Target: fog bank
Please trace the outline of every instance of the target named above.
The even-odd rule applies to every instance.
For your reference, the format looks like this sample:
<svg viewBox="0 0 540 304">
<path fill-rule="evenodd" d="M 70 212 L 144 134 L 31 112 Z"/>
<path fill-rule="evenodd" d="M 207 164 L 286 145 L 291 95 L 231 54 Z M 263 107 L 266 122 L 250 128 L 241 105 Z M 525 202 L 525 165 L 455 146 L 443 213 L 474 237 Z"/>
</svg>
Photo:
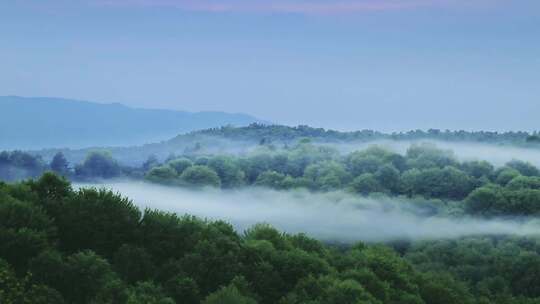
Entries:
<svg viewBox="0 0 540 304">
<path fill-rule="evenodd" d="M 421 139 L 416 141 L 394 140 L 379 140 L 362 143 L 336 143 L 328 144 L 324 143 L 320 145 L 336 148 L 342 153 L 348 153 L 359 150 L 363 150 L 371 146 L 376 145 L 391 151 L 404 155 L 409 147 L 415 144 L 422 144 L 427 143 L 434 144 L 437 148 L 445 150 L 451 150 L 457 159 L 461 161 L 484 160 L 489 162 L 495 166 L 499 167 L 504 165 L 511 160 L 519 160 L 529 162 L 540 168 L 540 149 L 503 145 L 487 144 L 472 142 L 460 142 L 442 141 L 426 139 Z"/>
<path fill-rule="evenodd" d="M 409 239 L 413 240 L 426 239 L 454 238 L 464 236 L 484 234 L 499 235 L 531 235 L 540 233 L 540 222 L 533 220 L 512 221 L 508 220 L 488 220 L 469 218 L 456 218 L 428 216 L 425 209 L 420 206 L 416 206 L 414 201 L 398 201 L 390 199 L 382 199 L 378 200 L 354 196 L 340 192 L 317 194 L 301 191 L 282 192 L 273 190 L 254 188 L 226 191 L 216 189 L 192 190 L 156 185 L 143 182 L 129 182 L 125 181 L 95 185 L 75 185 L 85 187 L 92 186 L 109 188 L 132 199 L 134 203 L 142 209 L 148 208 L 174 212 L 178 214 L 190 214 L 214 220 L 219 219 L 229 222 L 240 232 L 257 223 L 269 223 L 280 230 L 290 233 L 304 233 L 322 240 L 351 241 L 386 241 L 400 239 Z"/>
</svg>

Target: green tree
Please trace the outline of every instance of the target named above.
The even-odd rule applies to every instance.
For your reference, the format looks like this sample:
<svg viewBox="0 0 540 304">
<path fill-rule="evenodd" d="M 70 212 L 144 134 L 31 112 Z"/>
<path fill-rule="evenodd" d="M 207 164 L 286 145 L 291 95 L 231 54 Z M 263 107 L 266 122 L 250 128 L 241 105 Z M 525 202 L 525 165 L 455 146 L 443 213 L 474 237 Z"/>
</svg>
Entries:
<svg viewBox="0 0 540 304">
<path fill-rule="evenodd" d="M 115 275 L 107 261 L 91 251 L 83 251 L 69 256 L 66 261 L 67 267 L 67 278 L 70 283 L 71 288 L 66 291 L 66 299 L 73 303 L 90 303 L 97 298 L 102 298 L 102 294 L 108 294 L 110 288 L 116 279 Z"/>
<path fill-rule="evenodd" d="M 304 173 L 304 177 L 312 182 L 315 188 L 325 191 L 334 190 L 340 188 L 350 180 L 350 175 L 345 169 L 343 165 L 335 161 L 323 161 L 307 166 Z"/>
<path fill-rule="evenodd" d="M 177 175 L 181 175 L 184 171 L 185 170 L 193 165 L 193 162 L 190 160 L 186 158 L 180 158 L 169 161 L 167 164 L 172 168 L 175 170 Z"/>
<path fill-rule="evenodd" d="M 512 190 L 529 189 L 533 189 L 540 190 L 540 177 L 518 176 L 509 181 L 506 185 L 507 188 Z"/>
<path fill-rule="evenodd" d="M 218 175 L 221 182 L 221 186 L 225 188 L 231 188 L 243 185 L 245 181 L 245 174 L 236 163 L 233 158 L 224 156 L 217 156 L 209 159 L 207 166 L 215 171 Z"/>
<path fill-rule="evenodd" d="M 70 171 L 69 164 L 67 160 L 62 152 L 57 152 L 50 163 L 50 167 L 52 171 L 62 176 L 68 176 L 70 175 Z"/>
<path fill-rule="evenodd" d="M 176 170 L 167 165 L 163 165 L 165 166 L 158 166 L 153 168 L 146 174 L 145 178 L 150 181 L 152 182 L 164 184 L 173 184 L 177 182 L 178 180 L 178 176 Z"/>
<path fill-rule="evenodd" d="M 222 288 L 215 292 L 211 294 L 202 301 L 202 304 L 258 304 L 255 300 L 246 296 L 242 295 L 235 286 L 228 286 Z"/>
<path fill-rule="evenodd" d="M 176 301 L 176 303 L 195 304 L 200 303 L 201 299 L 200 291 L 197 283 L 193 278 L 187 277 L 181 275 L 177 275 L 164 283 L 164 287 L 167 294 L 171 296 L 172 299 Z"/>
<path fill-rule="evenodd" d="M 153 277 L 155 267 L 156 267 L 149 253 L 143 248 L 137 247 L 132 245 L 124 244 L 118 250 L 115 254 L 113 260 L 113 269 L 120 275 L 122 279 L 131 284 Z"/>
<path fill-rule="evenodd" d="M 516 177 L 520 176 L 520 172 L 515 169 L 508 167 L 503 167 L 496 171 L 495 174 L 496 176 L 495 181 L 497 184 L 505 186 L 509 182 Z"/>
<path fill-rule="evenodd" d="M 400 173 L 393 165 L 387 164 L 379 168 L 374 175 L 377 180 L 381 186 L 389 190 L 393 193 L 397 193 L 399 189 L 400 183 Z"/>
<path fill-rule="evenodd" d="M 107 257 L 111 257 L 122 244 L 131 242 L 135 239 L 135 235 L 141 218 L 141 211 L 134 205 L 131 200 L 109 190 L 90 188 L 88 189 L 80 189 L 75 196 L 69 198 L 63 206 L 61 215 L 56 218 L 59 233 L 60 245 L 62 249 L 68 252 L 73 252 L 84 249 L 91 249 Z"/>
<path fill-rule="evenodd" d="M 212 169 L 206 166 L 199 165 L 195 165 L 185 169 L 180 178 L 185 184 L 189 186 L 200 187 L 207 186 L 220 187 L 221 181 L 217 173 Z"/>
<path fill-rule="evenodd" d="M 365 195 L 376 192 L 380 192 L 384 191 L 384 189 L 374 175 L 370 173 L 364 173 L 353 180 L 350 185 L 351 189 L 355 192 Z"/>
<path fill-rule="evenodd" d="M 533 165 L 531 163 L 517 160 L 513 160 L 509 162 L 505 165 L 516 170 L 521 174 L 525 176 L 540 176 L 540 170 Z"/>
<path fill-rule="evenodd" d="M 90 152 L 83 163 L 75 167 L 75 174 L 77 178 L 85 179 L 98 178 L 109 178 L 118 177 L 122 173 L 119 165 L 116 160 L 114 160 L 109 152 Z"/>
<path fill-rule="evenodd" d="M 151 282 L 138 282 L 134 287 L 130 288 L 126 304 L 175 304 L 174 300 L 169 297 L 167 297 L 160 286 L 158 286 Z"/>
<path fill-rule="evenodd" d="M 254 184 L 255 186 L 259 186 L 272 188 L 277 189 L 282 189 L 284 185 L 283 186 L 283 182 L 286 177 L 284 174 L 279 173 L 275 171 L 265 171 L 260 174 L 257 178 Z"/>
</svg>

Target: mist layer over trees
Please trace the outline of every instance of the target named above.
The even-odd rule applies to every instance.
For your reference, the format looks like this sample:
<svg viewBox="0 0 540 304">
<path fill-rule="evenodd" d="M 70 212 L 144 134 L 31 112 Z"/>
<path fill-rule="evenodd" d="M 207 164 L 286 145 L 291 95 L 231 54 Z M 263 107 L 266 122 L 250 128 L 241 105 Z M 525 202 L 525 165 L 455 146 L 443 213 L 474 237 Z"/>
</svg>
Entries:
<svg viewBox="0 0 540 304">
<path fill-rule="evenodd" d="M 106 188 L 130 197 L 136 206 L 142 209 L 150 208 L 182 214 L 186 213 L 213 220 L 224 220 L 232 224 L 237 231 L 243 231 L 259 223 L 269 223 L 281 231 L 288 233 L 303 233 L 323 241 L 350 244 L 357 241 L 376 242 L 386 242 L 400 240 L 414 241 L 423 240 L 450 239 L 468 236 L 485 235 L 540 236 L 540 222 L 534 216 L 492 217 L 469 215 L 463 209 L 463 202 L 453 202 L 445 203 L 440 200 L 420 198 L 392 197 L 380 195 L 365 197 L 341 191 L 336 191 L 321 193 L 300 189 L 281 191 L 264 188 L 247 187 L 231 190 L 223 190 L 214 188 L 194 189 L 157 185 L 139 181 L 121 181 L 102 184 L 84 184 L 75 186 L 81 188 L 89 187 Z"/>
<path fill-rule="evenodd" d="M 192 216 L 182 216 L 153 209 L 139 210 L 129 199 L 108 190 L 94 188 L 73 190 L 66 180 L 49 173 L 37 180 L 0 186 L 0 300 L 4 303 L 307 303 L 535 303 L 540 294 L 537 274 L 540 268 L 540 240 L 536 237 L 473 237 L 440 241 L 397 242 L 380 245 L 357 243 L 346 246 L 326 245 L 303 234 L 285 234 L 266 224 L 255 225 L 240 234 L 227 222 L 203 220 Z"/>
<path fill-rule="evenodd" d="M 260 303 L 267 304 L 388 303 L 540 303 L 540 242 L 538 217 L 540 213 L 540 171 L 534 163 L 537 134 L 473 132 L 415 132 L 388 135 L 367 131 L 343 133 L 310 128 L 253 125 L 246 128 L 220 128 L 185 134 L 165 143 L 122 150 L 95 149 L 75 151 L 85 156 L 73 162 L 73 150 L 49 151 L 45 153 L 14 151 L 0 153 L 0 178 L 9 183 L 0 183 L 0 303 Z M 117 157 L 143 151 L 144 161 L 131 163 Z M 478 159 L 463 157 L 465 150 L 470 156 L 478 147 Z M 489 155 L 498 152 L 503 155 L 497 163 Z M 438 140 L 438 144 L 422 143 L 422 139 Z M 74 188 L 68 180 L 79 183 Z"/>
<path fill-rule="evenodd" d="M 370 130 L 365 130 L 350 132 L 343 132 L 305 126 L 292 127 L 275 125 L 252 124 L 246 127 L 239 128 L 228 126 L 197 131 L 179 135 L 169 140 L 137 146 L 121 147 L 97 147 L 85 149 L 68 149 L 62 148 L 31 151 L 35 155 L 40 155 L 47 161 L 51 160 L 57 152 L 62 152 L 71 163 L 79 163 L 85 160 L 88 153 L 101 150 L 106 150 L 123 165 L 134 166 L 139 166 L 151 156 L 156 156 L 161 162 L 173 154 L 179 155 L 188 154 L 240 154 L 249 152 L 261 145 L 271 145 L 277 148 L 293 146 L 305 139 L 311 140 L 315 145 L 329 145 L 345 153 L 349 153 L 355 150 L 363 149 L 370 144 L 383 144 L 396 152 L 402 153 L 413 143 L 435 141 L 439 146 L 455 151 L 458 157 L 464 156 L 463 161 L 471 157 L 503 164 L 515 157 L 540 165 L 540 158 L 537 153 L 540 147 L 540 137 L 538 133 L 522 132 L 453 131 L 437 130 L 422 131 L 418 130 L 406 132 L 388 134 Z M 480 155 L 475 154 L 480 151 Z"/>
</svg>

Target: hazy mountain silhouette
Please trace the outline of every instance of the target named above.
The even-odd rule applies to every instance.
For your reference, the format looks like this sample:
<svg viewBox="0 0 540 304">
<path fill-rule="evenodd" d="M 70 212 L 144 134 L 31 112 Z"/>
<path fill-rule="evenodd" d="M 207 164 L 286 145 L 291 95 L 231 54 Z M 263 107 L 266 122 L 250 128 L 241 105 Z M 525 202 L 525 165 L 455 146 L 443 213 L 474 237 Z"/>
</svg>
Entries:
<svg viewBox="0 0 540 304">
<path fill-rule="evenodd" d="M 217 112 L 190 112 L 166 110 L 132 108 L 116 103 L 106 104 L 59 98 L 30 98 L 14 96 L 0 97 L 0 149 L 36 149 L 54 147 L 61 147 L 78 148 L 96 146 L 120 146 L 140 144 L 168 139 L 180 133 L 201 129 L 227 125 L 242 126 L 262 121 L 246 114 Z"/>
</svg>

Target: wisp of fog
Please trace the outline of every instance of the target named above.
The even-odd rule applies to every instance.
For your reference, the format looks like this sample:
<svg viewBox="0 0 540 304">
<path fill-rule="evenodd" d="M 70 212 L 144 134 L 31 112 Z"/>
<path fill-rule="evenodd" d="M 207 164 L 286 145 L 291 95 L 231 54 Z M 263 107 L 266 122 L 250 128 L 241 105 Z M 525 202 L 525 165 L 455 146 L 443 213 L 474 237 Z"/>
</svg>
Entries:
<svg viewBox="0 0 540 304">
<path fill-rule="evenodd" d="M 413 240 L 451 238 L 474 235 L 532 235 L 540 233 L 540 223 L 536 220 L 491 220 L 468 217 L 426 215 L 424 209 L 415 206 L 415 202 L 388 198 L 363 198 L 342 192 L 314 193 L 299 190 L 291 191 L 279 191 L 257 188 L 247 188 L 236 190 L 223 190 L 215 189 L 195 190 L 157 185 L 136 181 L 122 181 L 105 184 L 80 184 L 75 187 L 94 187 L 110 189 L 132 199 L 134 204 L 143 209 L 147 208 L 173 212 L 180 215 L 189 214 L 212 220 L 224 220 L 230 223 L 240 232 L 257 223 L 267 223 L 287 233 L 304 233 L 321 240 L 346 242 L 361 241 L 371 242 L 404 239 Z"/>
<path fill-rule="evenodd" d="M 408 148 L 416 144 L 422 144 L 427 143 L 432 144 L 436 147 L 445 150 L 451 150 L 459 161 L 485 160 L 497 167 L 503 166 L 508 162 L 514 160 L 519 160 L 529 162 L 536 166 L 540 167 L 540 150 L 532 148 L 479 143 L 469 142 L 450 142 L 425 139 L 416 141 L 402 140 L 378 140 L 361 143 L 344 143 L 320 144 L 338 149 L 342 153 L 349 153 L 354 151 L 363 150 L 371 146 L 375 145 L 400 154 L 405 154 Z"/>
</svg>

